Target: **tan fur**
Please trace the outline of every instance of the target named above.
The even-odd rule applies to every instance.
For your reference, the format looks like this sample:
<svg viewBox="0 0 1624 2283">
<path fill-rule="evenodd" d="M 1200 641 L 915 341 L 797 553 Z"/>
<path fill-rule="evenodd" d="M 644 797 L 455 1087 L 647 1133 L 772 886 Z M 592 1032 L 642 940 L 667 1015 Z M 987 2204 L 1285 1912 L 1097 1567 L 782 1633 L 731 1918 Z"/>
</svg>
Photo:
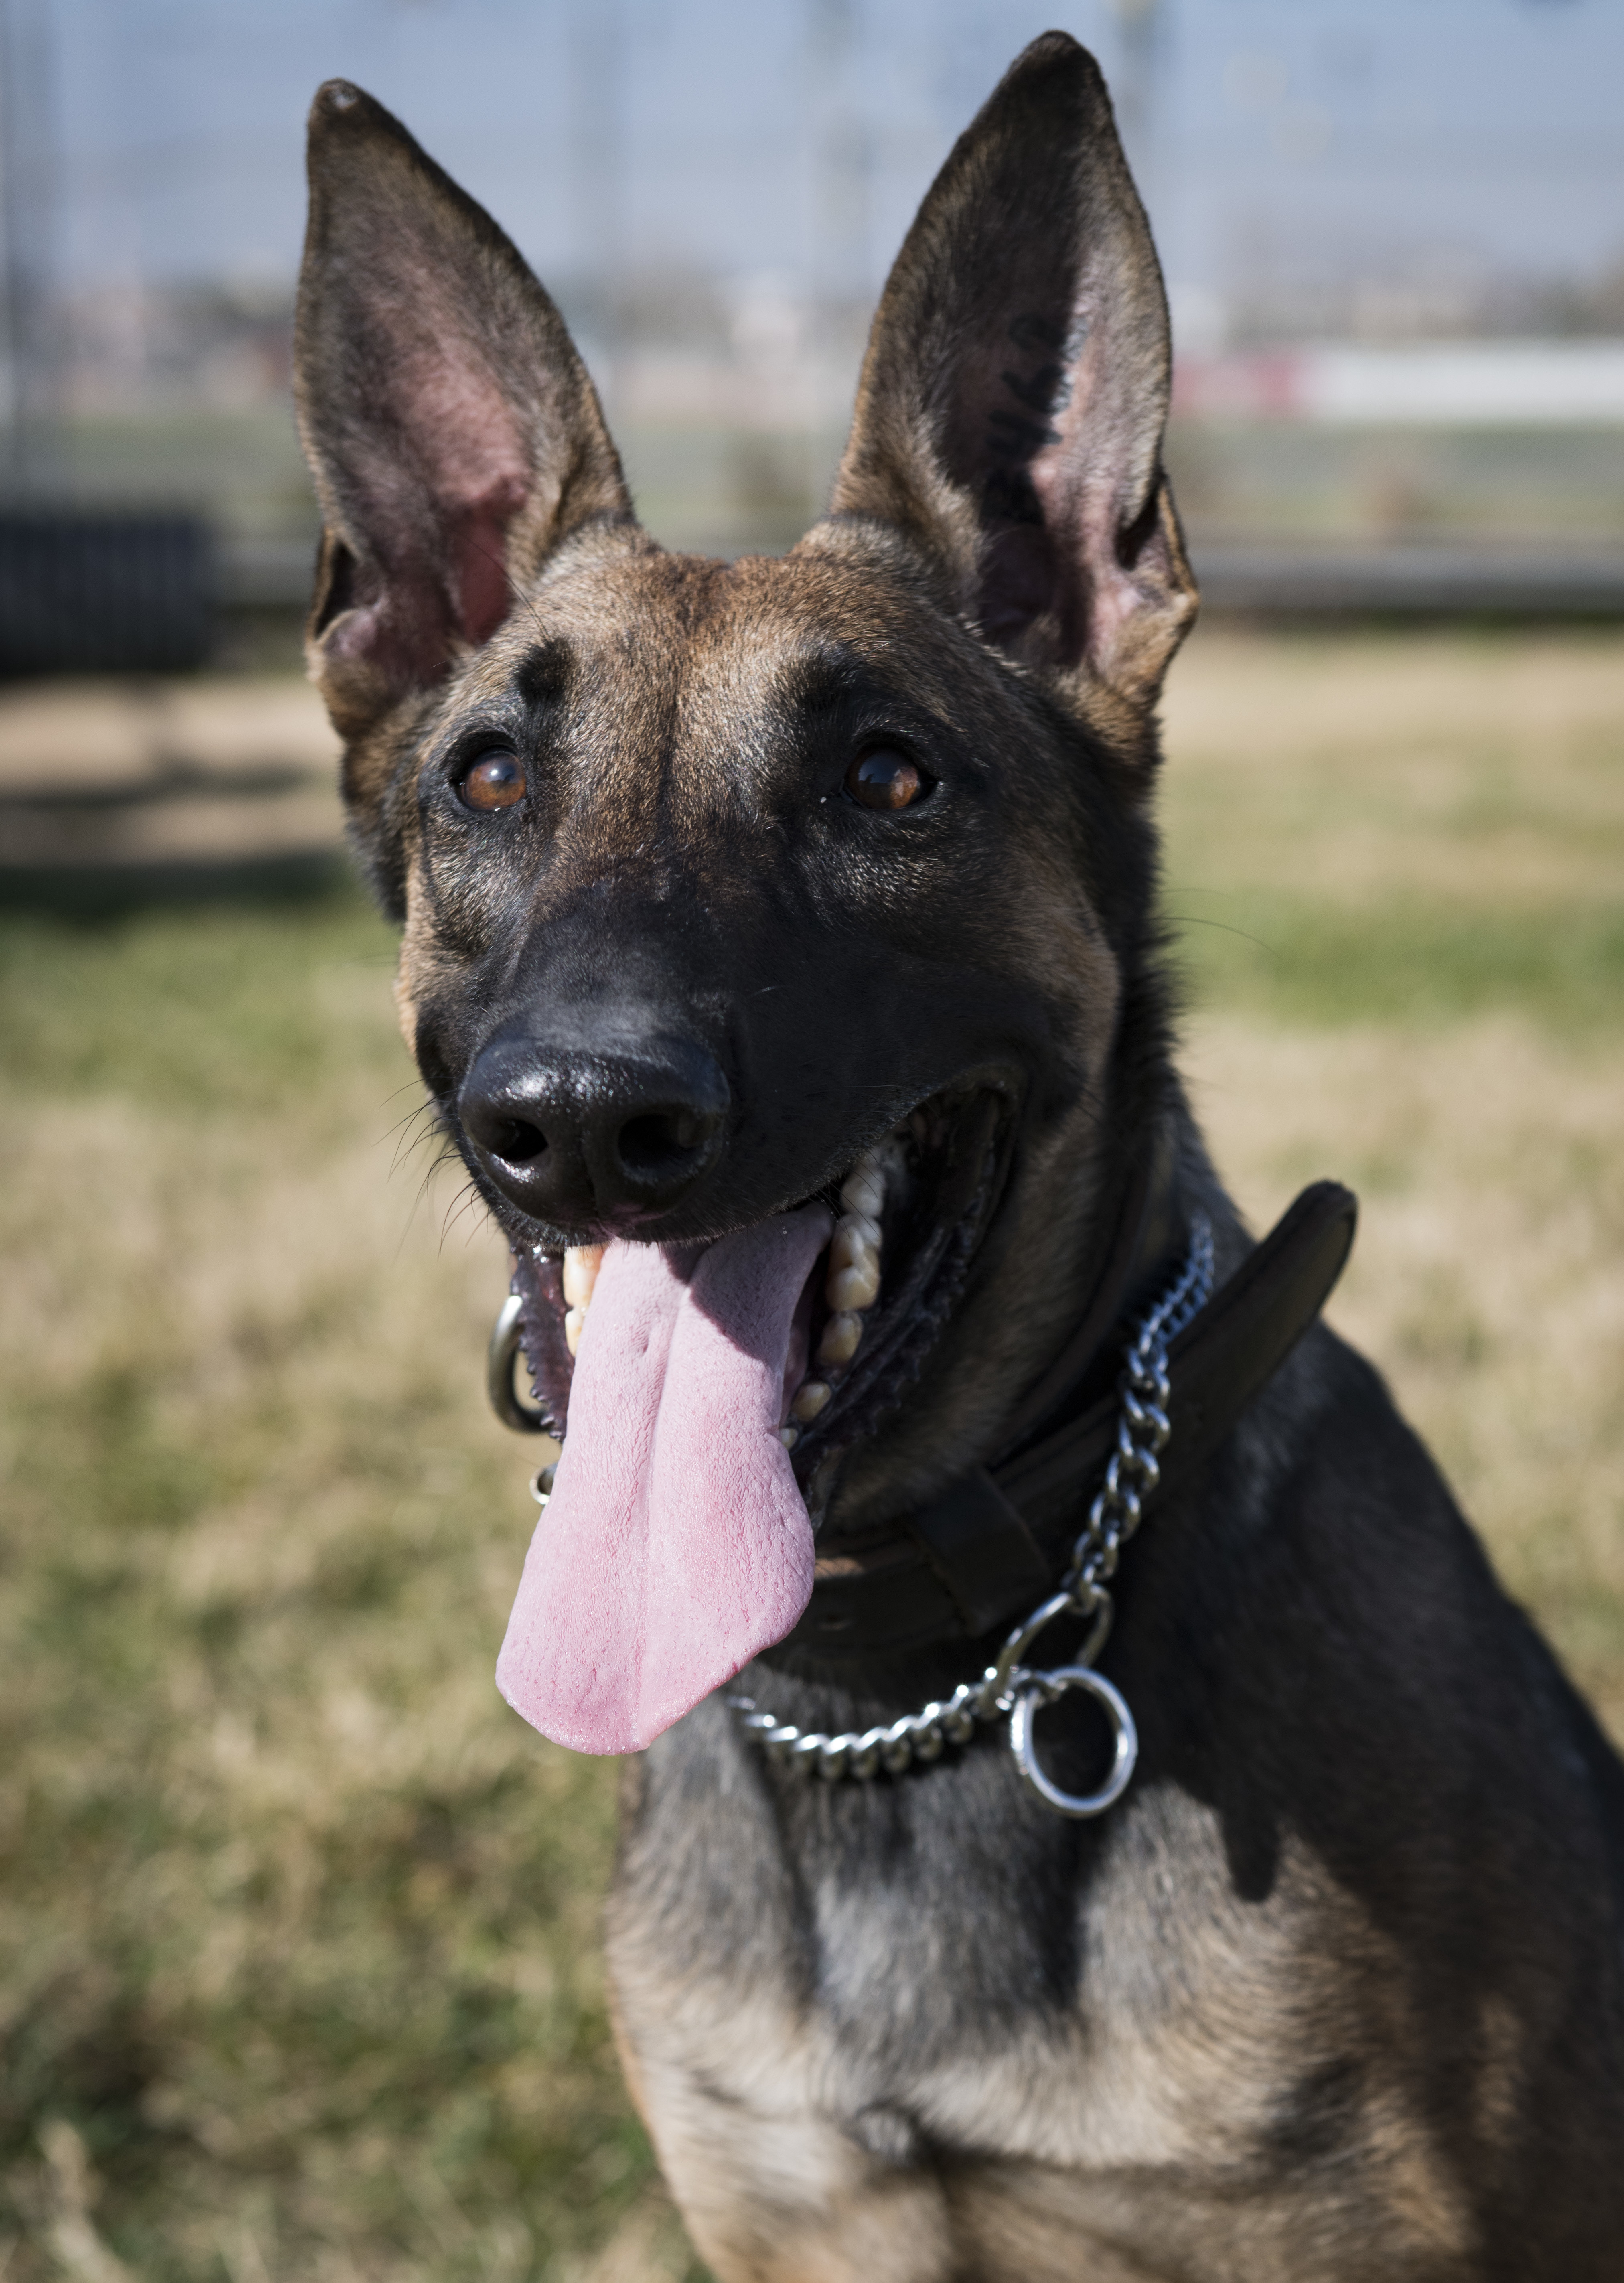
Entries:
<svg viewBox="0 0 1624 2283">
<path fill-rule="evenodd" d="M 774 1962 L 754 1975 L 735 1956 L 709 1975 L 673 1974 L 654 1926 L 640 1921 L 636 1855 L 624 1868 L 610 1913 L 609 1953 L 622 2034 L 635 2056 L 646 2121 L 696 2240 L 724 2283 L 869 2282 L 944 2283 L 966 2271 L 992 2283 L 1038 2283 L 1097 2273 L 1201 2283 L 1346 2283 L 1465 2253 L 1470 2236 L 1460 2199 L 1395 2067 L 1384 2069 L 1383 2008 L 1401 2005 L 1400 1962 L 1373 1927 L 1295 1843 L 1267 1905 L 1237 1902 L 1214 1818 L 1186 1799 L 1144 1796 L 1132 1803 L 1086 1922 L 1088 2006 L 1018 2036 L 926 2068 L 902 2060 L 885 2077 L 856 2069 L 833 2020 L 800 2002 L 785 1976 L 796 1938 L 789 1923 L 757 1953 Z M 1309 2022 L 1315 2045 L 1344 2038 L 1370 2065 L 1355 2159 L 1333 2182 L 1299 2177 L 1261 2193 L 1268 2133 L 1300 2069 Z M 885 1927 L 845 1915 L 832 1890 L 818 1904 L 816 1940 L 828 1973 L 884 2005 L 891 1952 Z M 1149 1874 L 1178 1905 L 1148 1928 L 1130 1890 Z M 964 2153 L 943 2173 L 927 2161 L 936 2141 Z M 1235 2186 L 1251 2176 L 1260 2191 L 1238 2201 Z M 920 2146 L 909 2148 L 904 2118 L 917 2120 Z"/>
<path fill-rule="evenodd" d="M 406 979 L 403 959 L 392 983 L 391 989 L 400 1032 L 409 1055 L 415 1052 L 417 1021 L 415 1005 Z"/>
</svg>

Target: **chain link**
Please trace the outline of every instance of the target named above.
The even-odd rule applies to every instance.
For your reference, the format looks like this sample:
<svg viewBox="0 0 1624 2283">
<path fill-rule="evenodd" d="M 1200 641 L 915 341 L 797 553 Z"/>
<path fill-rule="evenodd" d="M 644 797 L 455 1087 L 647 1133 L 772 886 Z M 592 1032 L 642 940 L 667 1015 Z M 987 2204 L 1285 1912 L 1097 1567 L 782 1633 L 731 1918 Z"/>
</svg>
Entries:
<svg viewBox="0 0 1624 2283">
<path fill-rule="evenodd" d="M 745 1734 L 779 1762 L 833 1780 L 847 1776 L 863 1781 L 934 1762 L 948 1746 L 967 1743 L 978 1726 L 1016 1714 L 1011 1736 L 1022 1773 L 1046 1802 L 1066 1814 L 1088 1815 L 1103 1812 L 1126 1788 L 1138 1749 L 1131 1716 L 1113 1685 L 1090 1671 L 1109 1634 L 1113 1609 L 1109 1582 L 1160 1477 L 1160 1458 L 1170 1438 L 1168 1345 L 1210 1298 L 1214 1276 L 1211 1223 L 1197 1216 L 1188 1255 L 1175 1281 L 1140 1321 L 1126 1352 L 1115 1447 L 1058 1588 L 1014 1630 L 979 1681 L 961 1683 L 949 1695 L 882 1726 L 832 1734 L 800 1729 L 740 1695 L 726 1699 Z M 1100 1703 L 1116 1732 L 1113 1773 L 1100 1793 L 1079 1800 L 1059 1791 L 1037 1768 L 1031 1742 L 1035 1713 L 1074 1687 L 1081 1687 Z M 1050 1671 L 1029 1668 L 1024 1661 L 1032 1643 L 1047 1626 L 1066 1614 L 1094 1619 L 1087 1638 L 1064 1665 Z"/>
</svg>

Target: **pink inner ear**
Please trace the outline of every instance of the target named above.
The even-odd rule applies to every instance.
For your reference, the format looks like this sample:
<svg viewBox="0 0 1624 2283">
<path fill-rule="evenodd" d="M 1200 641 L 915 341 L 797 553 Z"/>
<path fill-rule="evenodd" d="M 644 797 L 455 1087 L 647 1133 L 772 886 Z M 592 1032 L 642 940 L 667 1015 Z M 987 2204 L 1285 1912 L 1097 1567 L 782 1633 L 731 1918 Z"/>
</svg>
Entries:
<svg viewBox="0 0 1624 2283">
<path fill-rule="evenodd" d="M 507 529 L 528 495 L 528 487 L 517 477 L 502 479 L 489 493 L 463 507 L 447 509 L 447 518 L 450 531 L 449 567 L 461 633 L 473 645 L 483 643 L 504 620 L 511 606 L 511 592 L 506 565 Z"/>
<path fill-rule="evenodd" d="M 447 323 L 441 332 L 398 355 L 388 379 L 388 396 L 416 484 L 384 484 L 376 494 L 386 596 L 376 634 L 408 649 L 415 681 L 437 681 L 454 641 L 488 642 L 512 605 L 507 567 L 507 531 L 529 496 L 535 474 L 504 391 L 481 356 Z"/>
<path fill-rule="evenodd" d="M 399 373 L 402 420 L 434 506 L 439 554 L 457 632 L 465 642 L 486 642 L 507 616 L 507 527 L 530 495 L 530 463 L 506 401 L 482 358 L 467 348 L 457 362 L 457 336 L 449 332 L 443 347 L 419 351 Z"/>
<path fill-rule="evenodd" d="M 1100 331 L 1078 323 L 1078 313 L 1033 308 L 1005 324 L 966 362 L 957 450 L 979 496 L 988 534 L 979 569 L 978 619 L 990 639 L 1014 646 L 1035 619 L 1052 615 L 1059 657 L 1074 660 L 1089 646 L 1099 612 L 1113 617 L 1132 600 L 1113 591 L 1123 582 L 1114 553 L 1113 440 L 1099 433 L 1098 371 L 1103 347 Z M 1042 296 L 1035 284 L 1027 289 L 1034 305 Z"/>
<path fill-rule="evenodd" d="M 1131 619 L 1148 599 L 1119 552 L 1124 521 L 1122 491 L 1136 458 L 1137 409 L 1113 394 L 1104 366 L 1108 347 L 1104 325 L 1091 326 L 1050 415 L 1051 439 L 1029 462 L 1029 477 L 1058 558 L 1053 604 L 1059 620 L 1062 651 L 1073 659 L 1085 653 L 1104 671 Z"/>
</svg>

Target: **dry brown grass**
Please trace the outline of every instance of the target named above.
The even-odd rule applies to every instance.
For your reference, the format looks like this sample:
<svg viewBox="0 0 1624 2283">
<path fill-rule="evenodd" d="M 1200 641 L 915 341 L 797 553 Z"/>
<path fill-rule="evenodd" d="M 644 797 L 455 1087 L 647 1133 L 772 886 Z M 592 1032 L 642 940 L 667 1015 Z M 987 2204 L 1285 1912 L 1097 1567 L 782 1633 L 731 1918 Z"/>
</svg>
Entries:
<svg viewBox="0 0 1624 2283">
<path fill-rule="evenodd" d="M 353 904 L 0 929 L 6 1086 L 1 1104 L 0 1717 L 21 1743 L 0 1771 L 1 2276 L 254 2283 L 682 2277 L 689 2264 L 607 2048 L 596 1928 L 612 1837 L 612 1770 L 541 1745 L 496 1699 L 490 1669 L 529 1524 L 526 1453 L 485 1415 L 478 1358 L 504 1266 L 449 1180 L 420 1200 L 421 1153 L 391 1176 L 394 1126 L 414 1101 L 389 1014 L 387 933 Z M 1171 719 L 1169 906 L 1191 928 L 1190 1070 L 1222 1164 L 1259 1225 L 1322 1171 L 1361 1188 L 1364 1224 L 1335 1318 L 1373 1352 L 1448 1465 L 1505 1570 L 1624 1734 L 1624 1199 L 1618 912 L 1624 879 L 1624 665 L 1595 639 L 1300 642 L 1202 635 L 1177 672 Z"/>
</svg>

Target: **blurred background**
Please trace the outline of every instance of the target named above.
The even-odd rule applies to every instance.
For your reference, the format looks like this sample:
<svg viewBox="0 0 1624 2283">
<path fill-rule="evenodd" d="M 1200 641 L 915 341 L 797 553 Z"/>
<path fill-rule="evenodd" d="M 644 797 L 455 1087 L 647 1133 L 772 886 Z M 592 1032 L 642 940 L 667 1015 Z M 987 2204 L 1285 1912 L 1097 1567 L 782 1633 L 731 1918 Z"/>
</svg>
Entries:
<svg viewBox="0 0 1624 2283">
<path fill-rule="evenodd" d="M 393 941 L 347 877 L 328 726 L 298 662 L 316 522 L 288 407 L 289 327 L 302 219 L 302 113 L 322 78 L 357 78 L 504 224 L 563 306 L 604 392 L 644 519 L 663 542 L 724 553 L 787 546 L 827 492 L 871 308 L 922 190 L 1014 51 L 1055 22 L 1103 60 L 1167 269 L 1178 357 L 1169 459 L 1207 606 L 1168 686 L 1166 905 L 1187 1001 L 1185 1062 L 1223 1169 L 1259 1227 L 1321 1173 L 1361 1190 L 1363 1227 L 1332 1319 L 1373 1352 L 1572 1670 L 1624 1733 L 1624 12 L 1603 0 L 1102 0 L 1050 7 L 937 0 L 0 0 L 0 2278 L 4 2281 L 698 2278 L 610 2053 L 596 1927 L 612 1846 L 615 1770 L 543 1747 L 496 1699 L 489 1673 L 531 1523 L 526 1450 L 484 1412 L 480 1354 L 505 1266 L 424 1121 L 388 1003 Z"/>
<path fill-rule="evenodd" d="M 302 603 L 313 519 L 287 415 L 288 332 L 301 223 L 301 123 L 313 85 L 334 72 L 363 80 L 506 225 L 575 326 L 625 444 L 646 517 L 670 543 L 722 550 L 789 543 L 825 494 L 870 309 L 921 191 L 1011 52 L 1049 20 L 1041 6 L 962 0 L 289 0 L 273 12 L 214 0 L 6 0 L 0 34 L 4 286 L 0 364 L 5 494 L 11 509 L 134 507 L 199 515 L 215 540 L 215 596 L 229 614 Z M 1617 442 L 1624 412 L 1624 15 L 1601 0 L 1093 0 L 1060 13 L 1102 57 L 1164 259 L 1180 358 L 1173 466 L 1214 600 L 1410 602 L 1620 600 L 1624 494 Z"/>
</svg>

